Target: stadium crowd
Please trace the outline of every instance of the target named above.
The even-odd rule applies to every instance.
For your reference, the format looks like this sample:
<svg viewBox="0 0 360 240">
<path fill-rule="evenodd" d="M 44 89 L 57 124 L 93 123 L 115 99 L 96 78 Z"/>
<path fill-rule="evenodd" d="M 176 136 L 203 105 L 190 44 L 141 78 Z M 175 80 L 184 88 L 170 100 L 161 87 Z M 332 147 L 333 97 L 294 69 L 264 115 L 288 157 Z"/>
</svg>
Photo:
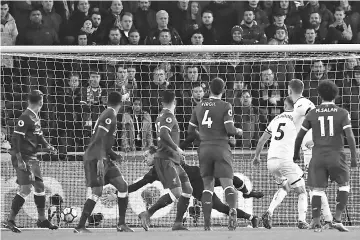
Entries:
<svg viewBox="0 0 360 240">
<path fill-rule="evenodd" d="M 355 55 L 344 59 L 328 60 L 303 60 L 291 61 L 279 60 L 258 62 L 240 60 L 231 62 L 211 62 L 183 63 L 167 61 L 151 62 L 112 61 L 53 58 L 19 57 L 2 56 L 1 71 L 1 104 L 2 148 L 10 147 L 6 141 L 13 129 L 16 120 L 26 106 L 26 94 L 33 89 L 39 89 L 45 93 L 45 103 L 41 114 L 43 128 L 51 143 L 58 147 L 60 153 L 84 150 L 100 112 L 105 108 L 107 94 L 115 89 L 124 95 L 124 109 L 118 120 L 118 149 L 126 152 L 145 149 L 154 143 L 154 121 L 161 108 L 159 97 L 163 89 L 174 89 L 178 98 L 177 116 L 181 125 L 182 139 L 186 138 L 185 134 L 193 106 L 208 95 L 208 82 L 217 75 L 225 80 L 227 89 L 224 97 L 233 105 L 236 125 L 244 130 L 243 138 L 238 140 L 237 146 L 247 149 L 254 148 L 259 135 L 273 117 L 283 111 L 283 100 L 287 93 L 287 82 L 294 78 L 302 79 L 305 86 L 305 97 L 309 97 L 316 105 L 320 103 L 316 93 L 316 88 L 320 81 L 326 79 L 333 80 L 341 89 L 337 103 L 351 112 L 353 128 L 359 145 L 360 98 L 360 58 Z M 186 1 L 52 1 L 1 1 L 1 45 L 152 45 L 209 44 L 283 44 L 360 43 L 360 2 L 356 1 L 265 1 Z M 236 53 L 231 59 L 237 59 Z"/>
</svg>

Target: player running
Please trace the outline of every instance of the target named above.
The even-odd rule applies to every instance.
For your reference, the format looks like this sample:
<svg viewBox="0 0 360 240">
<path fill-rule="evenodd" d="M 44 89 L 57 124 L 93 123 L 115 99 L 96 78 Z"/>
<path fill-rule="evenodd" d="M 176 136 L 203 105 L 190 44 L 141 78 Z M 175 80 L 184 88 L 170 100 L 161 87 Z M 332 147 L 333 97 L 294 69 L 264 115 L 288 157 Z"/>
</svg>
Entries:
<svg viewBox="0 0 360 240">
<path fill-rule="evenodd" d="M 202 179 L 200 173 L 200 168 L 197 166 L 191 166 L 182 161 L 181 165 L 187 174 L 190 180 L 191 185 L 193 189 L 192 196 L 201 202 L 202 193 L 204 189 Z M 146 185 L 154 182 L 159 180 L 155 167 L 153 167 L 146 173 L 142 179 L 130 185 L 129 186 L 129 193 L 134 192 Z M 233 181 L 234 185 L 237 190 L 242 192 L 244 198 L 249 198 L 253 197 L 258 199 L 263 197 L 265 195 L 261 192 L 253 191 L 249 191 L 246 186 L 244 182 L 238 177 L 234 176 Z M 225 214 L 228 214 L 230 209 L 226 204 L 222 203 L 215 193 L 213 195 L 213 209 Z M 241 210 L 242 209 L 237 209 L 237 218 L 243 218 L 251 221 L 253 228 L 258 228 L 258 217 L 253 215 L 248 214 Z M 149 150 L 145 151 L 144 156 L 145 156 L 145 160 L 148 166 L 153 166 L 153 164 L 154 153 L 156 152 L 156 148 L 153 145 Z M 149 208 L 148 212 L 152 215 L 161 208 L 166 207 L 162 205 L 155 204 Z M 215 179 L 215 186 L 221 186 L 219 179 Z M 169 199 L 174 199 L 171 193 L 167 193 Z M 173 201 L 167 203 L 170 205 Z"/>
<path fill-rule="evenodd" d="M 335 105 L 334 102 L 338 94 L 338 88 L 332 81 L 322 81 L 317 88 L 318 93 L 322 100 L 322 104 L 309 112 L 304 121 L 296 139 L 294 154 L 294 160 L 300 159 L 299 152 L 304 137 L 309 130 L 313 129 L 312 135 L 314 143 L 312 154 L 313 157 L 309 164 L 308 185 L 312 190 L 312 214 L 316 232 L 322 231 L 322 227 L 320 223 L 320 213 L 323 196 L 326 195 L 325 190 L 328 185 L 328 177 L 332 181 L 338 182 L 338 187 L 336 211 L 332 226 L 340 231 L 348 231 L 341 222 L 341 217 L 347 203 L 350 189 L 349 180 L 350 182 L 350 172 L 349 167 L 346 162 L 346 155 L 344 151 L 343 132 L 345 133 L 351 153 L 351 167 L 357 167 L 357 157 L 355 139 L 352 131 L 350 115 L 346 110 Z"/>
<path fill-rule="evenodd" d="M 74 229 L 74 233 L 86 233 L 90 232 L 85 226 L 86 221 L 92 212 L 97 202 L 101 196 L 104 185 L 111 184 L 118 190 L 118 194 L 119 222 L 117 226 L 117 231 L 122 232 L 132 232 L 134 231 L 125 224 L 125 218 L 128 201 L 128 186 L 121 173 L 112 160 L 121 161 L 122 157 L 116 154 L 112 149 L 116 133 L 117 119 L 117 115 L 122 105 L 122 96 L 117 92 L 111 92 L 108 97 L 108 107 L 101 114 L 96 122 L 90 144 L 86 150 L 83 158 L 85 173 L 87 187 L 91 187 L 92 195 L 86 200 L 80 220 L 76 228 Z"/>
<path fill-rule="evenodd" d="M 294 122 L 298 133 L 300 130 L 303 122 L 307 113 L 311 110 L 315 108 L 315 105 L 308 99 L 302 96 L 304 88 L 304 85 L 302 81 L 298 79 L 294 79 L 289 82 L 288 89 L 288 93 L 294 103 Z M 305 168 L 306 173 L 310 162 L 312 155 L 312 150 L 313 145 L 312 136 L 312 130 L 310 129 L 305 136 L 301 148 L 303 153 Z M 323 227 L 327 228 L 331 227 L 332 216 L 327 198 L 325 194 L 322 198 L 322 202 L 321 211 L 323 215 L 325 223 Z M 312 197 L 312 191 L 309 191 L 310 201 Z M 313 221 L 310 225 L 310 227 L 313 227 Z"/>
<path fill-rule="evenodd" d="M 308 205 L 307 200 L 307 194 L 305 184 L 303 177 L 303 172 L 298 165 L 292 161 L 295 140 L 297 132 L 294 121 L 294 104 L 290 97 L 287 97 L 284 103 L 284 112 L 279 115 L 272 120 L 261 137 L 256 148 L 255 156 L 253 160 L 253 165 L 259 165 L 260 161 L 260 154 L 266 142 L 271 138 L 271 142 L 268 150 L 267 163 L 267 167 L 269 171 L 276 179 L 277 183 L 281 186 L 275 194 L 273 199 L 267 211 L 262 217 L 263 224 L 265 228 L 270 229 L 272 228 L 272 216 L 276 207 L 280 205 L 283 200 L 292 188 L 298 195 L 298 227 L 301 229 L 307 229 L 309 226 L 306 220 L 306 214 Z"/>
<path fill-rule="evenodd" d="M 40 144 L 52 153 L 56 153 L 55 148 L 48 143 L 44 137 L 41 128 L 40 119 L 38 115 L 43 105 L 43 95 L 41 91 L 37 90 L 33 90 L 28 96 L 28 107 L 19 118 L 12 136 L 12 148 L 10 151 L 12 163 L 17 175 L 17 183 L 20 186 L 19 191 L 14 197 L 8 219 L 4 226 L 5 227 L 16 233 L 21 233 L 21 230 L 16 226 L 15 221 L 16 216 L 25 202 L 25 198 L 30 194 L 32 186 L 34 187 L 34 202 L 37 207 L 38 215 L 37 227 L 41 228 L 48 228 L 52 230 L 59 228 L 51 224 L 47 219 L 45 213 L 45 189 L 40 168 L 39 162 L 36 155 L 38 151 L 38 145 Z"/>
<path fill-rule="evenodd" d="M 176 199 L 179 199 L 177 206 L 177 215 L 172 230 L 188 230 L 182 223 L 183 216 L 188 207 L 190 198 L 193 190 L 188 177 L 186 173 L 180 164 L 184 154 L 183 150 L 179 148 L 180 134 L 179 126 L 174 114 L 176 104 L 175 93 L 170 91 L 164 91 L 163 93 L 162 100 L 163 108 L 155 123 L 158 142 L 158 148 L 154 158 L 154 168 L 155 168 L 159 178 L 165 189 L 169 189 L 174 197 L 172 198 L 168 195 L 162 195 L 154 205 L 161 207 L 165 207 Z M 144 229 L 148 231 L 150 219 L 153 213 L 148 211 L 146 211 L 139 214 L 139 218 Z"/>
<path fill-rule="evenodd" d="M 199 149 L 199 159 L 200 171 L 204 186 L 204 190 L 202 196 L 202 204 L 204 216 L 204 227 L 206 231 L 211 230 L 211 211 L 213 207 L 212 197 L 214 192 L 215 178 L 219 178 L 221 184 L 225 192 L 226 201 L 229 206 L 229 221 L 228 226 L 229 230 L 235 230 L 237 226 L 237 192 L 233 185 L 233 176 L 232 155 L 229 143 L 229 135 L 242 135 L 242 130 L 234 127 L 232 108 L 231 104 L 221 100 L 225 85 L 223 79 L 216 78 L 211 81 L 210 88 L 211 93 L 209 99 L 204 100 L 194 108 L 188 130 L 189 134 L 194 134 L 198 127 L 201 142 Z"/>
</svg>

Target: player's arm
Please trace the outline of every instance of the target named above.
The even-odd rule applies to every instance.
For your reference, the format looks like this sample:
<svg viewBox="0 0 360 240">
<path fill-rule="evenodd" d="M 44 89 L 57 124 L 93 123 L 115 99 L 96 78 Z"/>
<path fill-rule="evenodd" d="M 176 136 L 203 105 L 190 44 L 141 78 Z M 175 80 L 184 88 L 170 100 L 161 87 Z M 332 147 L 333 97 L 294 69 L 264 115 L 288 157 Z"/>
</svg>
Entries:
<svg viewBox="0 0 360 240">
<path fill-rule="evenodd" d="M 180 148 L 184 150 L 185 149 L 192 143 L 196 140 L 200 138 L 199 135 L 199 133 L 197 129 L 195 128 L 196 129 L 191 129 L 191 131 L 193 132 L 188 132 L 187 136 L 188 135 L 184 141 L 180 144 Z M 189 127 L 191 126 L 189 123 Z M 189 129 L 187 130 L 189 131 Z"/>
<path fill-rule="evenodd" d="M 174 150 L 180 152 L 178 153 L 183 153 L 183 152 L 176 144 L 172 139 L 170 135 L 170 133 L 172 129 L 174 126 L 174 120 L 172 116 L 167 116 L 169 117 L 166 117 L 165 121 L 160 122 L 160 130 L 159 136 L 163 143 Z"/>
<path fill-rule="evenodd" d="M 108 150 L 108 155 L 110 158 L 110 159 L 118 162 L 122 162 L 123 158 L 122 156 L 118 154 L 111 148 Z"/>
<path fill-rule="evenodd" d="M 107 152 L 109 148 L 110 147 L 106 146 L 106 142 L 105 140 L 109 131 L 110 131 L 111 125 L 115 123 L 115 119 L 109 117 L 104 120 L 99 120 L 96 132 L 95 131 L 94 141 L 95 145 L 99 145 L 100 146 L 100 150 L 97 154 L 99 155 L 96 157 L 98 161 L 105 159 L 108 155 L 109 153 Z"/>
<path fill-rule="evenodd" d="M 198 125 L 198 123 L 196 113 L 196 108 L 194 108 L 192 112 L 192 114 L 191 118 L 189 122 L 188 130 L 189 144 L 195 140 L 196 138 L 200 138 L 199 136 L 199 132 L 197 131 Z M 190 143 L 191 138 L 192 140 Z"/>
<path fill-rule="evenodd" d="M 39 143 L 44 147 L 50 151 L 51 153 L 56 154 L 57 152 L 55 148 L 51 145 L 48 142 L 45 138 L 42 131 L 41 131 L 39 135 L 37 136 L 38 138 Z"/>
<path fill-rule="evenodd" d="M 345 133 L 350 150 L 351 154 L 351 166 L 353 167 L 357 167 L 357 160 L 356 143 L 355 138 L 353 133 L 351 123 L 351 119 L 349 114 L 347 114 L 347 115 L 343 121 L 343 129 Z"/>
<path fill-rule="evenodd" d="M 300 149 L 304 138 L 306 134 L 311 128 L 311 123 L 309 119 L 309 113 L 304 120 L 301 128 L 297 135 L 295 142 L 294 153 L 293 160 L 296 161 L 300 160 Z"/>
<path fill-rule="evenodd" d="M 150 170 L 143 178 L 136 182 L 128 186 L 128 193 L 131 193 L 136 191 L 146 185 L 152 183 L 157 180 L 157 175 L 155 170 L 154 167 L 150 169 Z"/>
<path fill-rule="evenodd" d="M 234 124 L 232 107 L 230 103 L 229 102 L 226 106 L 226 110 L 224 116 L 224 124 L 228 135 L 233 136 L 241 136 L 243 132 L 241 129 L 235 127 Z"/>
<path fill-rule="evenodd" d="M 255 165 L 259 163 L 261 151 L 262 151 L 265 144 L 271 137 L 271 132 L 268 127 L 263 133 L 259 140 L 257 145 L 256 148 L 255 152 L 255 156 L 253 160 L 253 161 Z"/>
<path fill-rule="evenodd" d="M 21 148 L 23 141 L 24 141 L 27 130 L 31 124 L 31 120 L 28 116 L 24 115 L 21 115 L 19 119 L 12 136 L 12 147 L 11 154 L 17 158 L 19 168 L 25 170 L 25 166 L 26 167 L 21 155 Z"/>
</svg>

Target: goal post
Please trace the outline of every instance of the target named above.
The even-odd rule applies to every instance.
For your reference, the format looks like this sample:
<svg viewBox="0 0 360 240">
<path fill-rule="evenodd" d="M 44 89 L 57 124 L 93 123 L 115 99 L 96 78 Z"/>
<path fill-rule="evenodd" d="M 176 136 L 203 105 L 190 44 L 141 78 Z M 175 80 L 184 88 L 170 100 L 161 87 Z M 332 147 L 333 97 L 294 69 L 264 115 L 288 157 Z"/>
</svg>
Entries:
<svg viewBox="0 0 360 240">
<path fill-rule="evenodd" d="M 320 103 L 315 90 L 320 80 L 326 79 L 334 81 L 340 87 L 340 96 L 337 103 L 351 111 L 355 137 L 359 140 L 359 97 L 360 75 L 353 71 L 354 65 L 360 65 L 360 45 L 262 45 L 234 46 L 11 46 L 1 47 L 1 59 L 5 58 L 13 64 L 1 64 L 1 127 L 7 130 L 6 140 L 10 141 L 17 119 L 26 107 L 27 93 L 32 89 L 39 89 L 45 93 L 44 104 L 41 113 L 41 123 L 45 136 L 59 151 L 59 155 L 51 156 L 45 154 L 39 155 L 47 196 L 47 208 L 51 208 L 49 198 L 56 193 L 63 197 L 63 207 L 75 207 L 79 216 L 89 190 L 85 186 L 85 181 L 81 156 L 89 140 L 92 129 L 99 114 L 106 106 L 106 93 L 115 90 L 129 94 L 126 104 L 126 114 L 119 115 L 115 150 L 124 154 L 126 160 L 119 167 L 129 184 L 139 180 L 149 169 L 143 162 L 142 149 L 152 142 L 156 144 L 154 120 L 161 109 L 159 98 L 163 86 L 174 90 L 178 98 L 176 116 L 180 124 L 182 141 L 186 137 L 185 133 L 192 109 L 199 95 L 208 94 L 208 82 L 215 77 L 221 77 L 227 83 L 223 99 L 233 104 L 235 124 L 244 130 L 244 135 L 233 149 L 235 174 L 244 180 L 249 188 L 263 191 L 266 195 L 261 200 L 245 199 L 239 193 L 239 208 L 249 213 L 260 216 L 266 211 L 278 187 L 266 168 L 265 153 L 260 168 L 252 167 L 251 162 L 255 145 L 264 128 L 274 116 L 282 111 L 283 100 L 287 93 L 287 82 L 294 78 L 303 79 L 305 86 L 305 94 L 316 104 Z M 159 182 L 154 182 L 130 194 L 126 221 L 133 226 L 139 226 L 137 215 L 148 208 L 166 191 Z M 11 205 L 12 199 L 17 190 L 16 176 L 8 153 L 1 153 L 1 220 L 5 220 Z M 118 211 L 114 189 L 106 185 L 104 192 L 93 213 L 103 213 L 104 219 L 98 227 L 113 227 L 117 224 Z M 343 218 L 344 222 L 360 226 L 360 172 L 354 169 L 351 173 L 351 190 L 347 212 L 349 216 Z M 294 226 L 297 222 L 297 197 L 291 192 L 273 215 L 274 226 Z M 19 215 L 18 222 L 20 226 L 35 227 L 36 209 L 31 193 Z M 172 204 L 153 215 L 152 221 L 153 227 L 169 227 L 175 219 L 176 205 Z M 193 165 L 197 164 L 196 143 L 187 148 L 186 162 Z M 213 221 L 215 225 L 227 225 L 227 217 L 213 210 Z M 331 208 L 335 206 L 336 186 L 332 183 L 327 191 Z M 135 119 L 132 106 L 137 99 L 141 100 L 142 110 Z M 223 191 L 217 187 L 215 193 L 224 201 Z M 193 219 L 187 215 L 187 224 L 193 226 Z M 246 226 L 249 222 L 240 220 L 241 225 Z M 309 206 L 307 219 L 310 220 L 311 210 Z M 77 221 L 72 224 L 60 226 L 71 228 Z"/>
</svg>

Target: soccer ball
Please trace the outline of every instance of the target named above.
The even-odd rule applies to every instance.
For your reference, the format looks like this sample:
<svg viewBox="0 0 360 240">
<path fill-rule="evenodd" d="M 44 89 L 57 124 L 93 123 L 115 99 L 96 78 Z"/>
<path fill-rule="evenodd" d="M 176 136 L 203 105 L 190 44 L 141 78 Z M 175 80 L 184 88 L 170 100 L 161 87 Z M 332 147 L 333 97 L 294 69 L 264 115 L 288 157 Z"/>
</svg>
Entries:
<svg viewBox="0 0 360 240">
<path fill-rule="evenodd" d="M 75 219 L 77 217 L 77 213 L 75 209 L 71 207 L 68 207 L 64 209 L 63 210 L 61 214 L 61 218 L 64 222 L 68 223 L 72 223 Z"/>
</svg>

